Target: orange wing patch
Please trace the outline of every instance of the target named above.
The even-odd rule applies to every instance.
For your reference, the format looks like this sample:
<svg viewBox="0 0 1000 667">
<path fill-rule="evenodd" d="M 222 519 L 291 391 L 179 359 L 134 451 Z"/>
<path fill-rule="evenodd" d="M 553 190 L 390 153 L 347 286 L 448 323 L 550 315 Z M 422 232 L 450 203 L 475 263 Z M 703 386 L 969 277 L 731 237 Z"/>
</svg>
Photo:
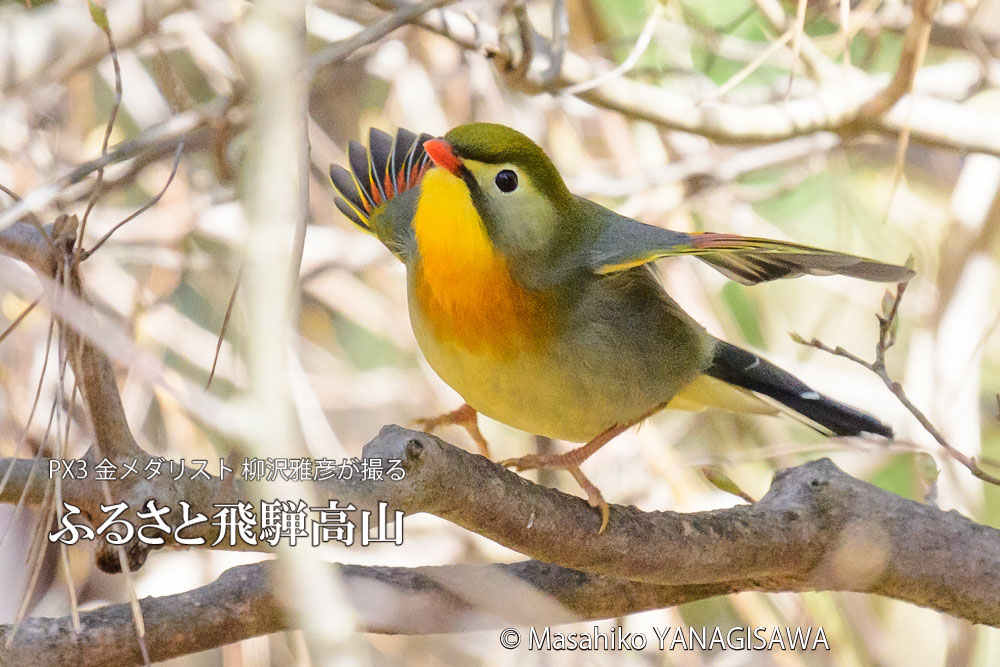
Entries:
<svg viewBox="0 0 1000 667">
<path fill-rule="evenodd" d="M 369 133 L 369 144 L 367 149 L 357 142 L 350 142 L 348 149 L 350 170 L 338 165 L 330 165 L 330 179 L 339 196 L 335 200 L 338 209 L 353 222 L 366 231 L 371 231 L 370 220 L 375 209 L 404 191 L 415 187 L 432 164 L 423 149 L 423 143 L 432 137 L 427 134 L 418 135 L 401 128 L 394 137 L 372 127 Z"/>
</svg>

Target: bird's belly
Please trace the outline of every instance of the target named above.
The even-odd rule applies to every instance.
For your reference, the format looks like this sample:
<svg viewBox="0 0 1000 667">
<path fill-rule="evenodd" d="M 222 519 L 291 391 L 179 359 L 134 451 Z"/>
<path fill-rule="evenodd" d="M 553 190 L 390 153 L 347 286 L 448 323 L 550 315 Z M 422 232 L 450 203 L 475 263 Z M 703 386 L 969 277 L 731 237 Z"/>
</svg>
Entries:
<svg viewBox="0 0 1000 667">
<path fill-rule="evenodd" d="M 628 417 L 635 410 L 612 394 L 601 395 L 599 383 L 590 382 L 575 369 L 563 365 L 548 355 L 535 352 L 494 354 L 484 349 L 471 350 L 453 342 L 442 340 L 418 323 L 419 318 L 411 317 L 418 342 L 428 362 L 437 374 L 463 397 L 477 412 L 513 427 L 535 434 L 577 442 L 587 441 Z"/>
<path fill-rule="evenodd" d="M 508 425 L 531 433 L 574 442 L 586 442 L 613 426 L 633 424 L 660 408 L 697 373 L 699 361 L 693 358 L 679 369 L 677 363 L 668 363 L 669 372 L 663 372 L 665 358 L 671 355 L 669 346 L 660 346 L 655 358 L 651 358 L 649 347 L 636 346 L 627 335 L 611 344 L 580 343 L 580 335 L 556 335 L 544 343 L 515 330 L 497 338 L 502 343 L 468 346 L 432 325 L 431 317 L 411 295 L 410 318 L 414 333 L 424 355 L 435 372 L 478 412 Z"/>
</svg>

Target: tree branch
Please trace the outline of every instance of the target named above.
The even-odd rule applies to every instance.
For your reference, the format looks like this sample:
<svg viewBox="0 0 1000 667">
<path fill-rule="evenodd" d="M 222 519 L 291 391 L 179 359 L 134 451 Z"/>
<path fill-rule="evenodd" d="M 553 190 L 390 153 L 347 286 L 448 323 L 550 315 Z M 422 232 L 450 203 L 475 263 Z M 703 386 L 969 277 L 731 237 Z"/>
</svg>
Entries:
<svg viewBox="0 0 1000 667">
<path fill-rule="evenodd" d="M 1000 624 L 1000 583 L 993 583 L 1000 572 L 1000 531 L 974 523 L 961 515 L 910 501 L 847 475 L 825 458 L 776 475 L 769 492 L 756 504 L 700 513 L 645 512 L 633 507 L 614 506 L 607 532 L 597 537 L 600 516 L 581 499 L 530 482 L 485 459 L 450 446 L 434 437 L 388 426 L 365 449 L 365 456 L 406 460 L 406 478 L 365 489 L 367 495 L 411 513 L 427 511 L 534 558 L 597 574 L 667 585 L 766 580 L 779 589 L 853 590 L 877 593 L 931 607 L 978 622 Z M 336 485 L 327 489 L 333 497 L 355 500 Z M 845 557 L 850 567 L 840 567 Z"/>
<path fill-rule="evenodd" d="M 438 633 L 605 618 L 741 591 L 847 590 L 875 593 L 920 604 L 981 623 L 1000 626 L 1000 531 L 973 522 L 960 515 L 904 499 L 849 476 L 825 459 L 777 473 L 769 493 L 756 504 L 700 513 L 646 512 L 616 505 L 607 532 L 597 537 L 598 516 L 582 499 L 531 483 L 477 455 L 455 448 L 432 436 L 388 426 L 365 449 L 365 457 L 405 456 L 407 476 L 401 481 L 367 482 L 346 479 L 322 486 L 332 496 L 366 508 L 381 499 L 413 512 L 428 511 L 532 556 L 541 556 L 560 565 L 533 560 L 510 565 L 397 568 L 340 566 L 365 631 L 400 634 Z M 159 660 L 290 628 L 279 586 L 273 585 L 270 563 L 233 568 L 210 585 L 181 594 L 141 601 L 151 656 Z M 27 620 L 1 662 L 29 655 L 46 664 L 137 664 L 140 660 L 128 605 L 115 605 L 82 615 L 83 632 L 76 638 L 69 630 L 69 618 Z M 524 594 L 542 594 L 528 605 Z M 11 628 L 0 625 L 0 643 Z"/>
<path fill-rule="evenodd" d="M 614 617 L 645 610 L 672 606 L 731 592 L 734 587 L 728 584 L 681 586 L 654 586 L 583 573 L 533 560 L 510 564 L 405 568 L 346 565 L 337 566 L 365 631 L 390 634 L 425 634 L 462 632 L 525 625 L 541 625 Z M 293 628 L 290 600 L 284 599 L 276 582 L 273 562 L 232 567 L 211 584 L 180 594 L 142 600 L 140 604 L 148 628 L 146 638 L 152 660 L 160 661 L 261 635 Z M 81 615 L 82 633 L 74 636 L 68 619 L 30 618 L 23 623 L 10 647 L 2 648 L 11 626 L 0 626 L 0 664 L 38 664 L 89 667 L 142 664 L 128 605 L 118 603 Z"/>
<path fill-rule="evenodd" d="M 957 103 L 923 94 L 902 95 L 886 112 L 873 115 L 865 111 L 865 105 L 881 95 L 890 79 L 865 75 L 855 69 L 849 87 L 838 77 L 827 76 L 812 97 L 759 104 L 739 104 L 693 99 L 670 89 L 620 77 L 577 95 L 589 103 L 670 129 L 694 133 L 724 143 L 753 143 L 774 141 L 819 131 L 832 131 L 847 136 L 868 130 L 897 135 L 910 125 L 913 141 L 960 150 L 1000 155 L 1000 135 L 993 131 L 995 121 L 990 114 Z M 420 26 L 449 38 L 463 48 L 478 51 L 495 60 L 502 71 L 508 67 L 506 51 L 502 46 L 497 28 L 455 11 L 446 9 L 424 15 L 420 20 Z M 591 61 L 567 50 L 562 56 L 562 68 L 558 77 L 549 77 L 533 68 L 520 80 L 520 87 L 529 94 L 553 92 L 594 79 L 599 74 Z M 369 0 L 373 4 L 385 10 L 396 10 L 409 4 L 395 0 Z M 881 99 L 892 100 L 898 85 L 893 85 Z M 898 83 L 908 80 L 901 74 Z"/>
<path fill-rule="evenodd" d="M 614 505 L 609 530 L 598 536 L 599 515 L 581 499 L 530 482 L 496 464 L 426 434 L 389 425 L 363 449 L 365 458 L 403 460 L 406 476 L 400 480 L 337 479 L 314 483 L 321 496 L 375 511 L 381 501 L 410 514 L 429 512 L 533 558 L 509 565 L 454 565 L 430 568 L 338 566 L 363 630 L 382 633 L 437 633 L 608 618 L 741 591 L 845 590 L 881 594 L 1000 628 L 1000 532 L 957 514 L 901 498 L 848 475 L 824 458 L 777 474 L 768 493 L 757 503 L 683 515 Z M 854 70 L 852 98 L 821 51 L 805 38 L 800 53 L 820 81 L 815 96 L 778 103 L 739 105 L 694 99 L 619 76 L 600 75 L 615 71 L 558 48 L 547 69 L 523 58 L 512 81 L 531 94 L 571 87 L 583 100 L 670 128 L 694 132 L 724 142 L 774 141 L 827 129 L 844 136 L 872 129 L 892 134 L 912 123 L 914 139 L 1000 155 L 1000 142 L 989 117 L 976 110 L 928 96 L 911 96 L 913 117 L 901 109 L 919 68 L 936 0 L 917 0 L 917 14 L 906 35 L 901 62 L 893 77 L 870 77 Z M 63 216 L 49 229 L 18 221 L 103 166 L 177 144 L 187 132 L 209 128 L 217 112 L 181 114 L 0 212 L 0 252 L 24 261 L 39 274 L 52 312 L 66 325 L 65 347 L 94 425 L 95 445 L 87 454 L 92 464 L 105 455 L 115 463 L 135 458 L 143 468 L 152 458 L 138 446 L 127 423 L 107 342 L 98 341 L 72 251 L 73 219 Z M 275 565 L 263 563 L 230 569 L 209 586 L 140 603 L 151 657 L 162 660 L 293 627 L 302 600 L 291 599 Z M 8 647 L 13 627 L 0 625 L 0 664 L 102 665 L 143 663 L 130 605 L 112 605 L 84 614 L 77 634 L 71 618 L 26 620 Z M 62 495 L 94 523 L 109 497 L 139 510 L 150 497 L 172 510 L 185 501 L 194 513 L 212 514 L 216 506 L 258 496 L 240 479 L 152 478 L 136 475 L 123 481 L 63 480 Z M 514 64 L 495 29 L 454 12 L 433 12 L 419 21 L 465 48 L 482 50 L 504 68 Z M 398 11 L 317 55 L 312 66 L 338 61 L 447 0 L 408 4 L 382 0 L 372 3 Z M 0 476 L 11 473 L 0 502 L 42 503 L 47 483 L 48 460 L 0 459 Z M 16 90 L 53 63 L 31 70 L 19 66 L 1 67 L 0 89 Z M 120 566 L 115 549 L 103 541 L 97 551 L 98 566 L 112 572 Z M 185 538 L 218 539 L 220 526 L 207 522 L 186 528 Z M 152 547 L 136 540 L 128 545 L 128 566 L 140 568 Z M 70 70 L 104 54 L 85 47 L 62 62 Z M 774 23 L 787 20 L 778 2 L 760 0 Z M 124 42 L 142 37 L 142 23 L 116 30 Z M 522 36 L 533 50 L 533 31 L 521 13 Z M 806 139 L 834 143 L 838 137 L 826 133 Z M 181 5 L 170 1 L 159 8 L 164 14 Z M 164 547 L 181 547 L 171 532 Z M 67 24 L 55 22 L 55 34 L 66 34 Z M 0 38 L 13 42 L 13 31 L 0 31 Z M 179 511 L 165 518 L 176 529 Z M 236 548 L 264 550 L 267 543 Z M 52 280 L 64 268 L 62 285 Z"/>
<path fill-rule="evenodd" d="M 911 21 L 905 32 L 902 49 L 898 65 L 888 85 L 860 109 L 861 116 L 879 117 L 892 107 L 907 93 L 911 91 L 916 74 L 924 59 L 933 23 L 934 13 L 939 0 L 916 0 L 913 4 L 913 12 Z"/>
<path fill-rule="evenodd" d="M 974 523 L 963 516 L 896 496 L 848 475 L 827 460 L 817 461 L 777 474 L 768 493 L 756 504 L 698 513 L 644 512 L 634 507 L 613 505 L 609 528 L 599 538 L 596 533 L 600 518 L 583 499 L 532 483 L 481 457 L 461 450 L 427 434 L 389 425 L 364 448 L 364 458 L 402 459 L 407 474 L 401 481 L 348 479 L 317 482 L 324 496 L 373 510 L 381 500 L 408 513 L 429 512 L 536 559 L 591 573 L 659 585 L 682 585 L 742 582 L 740 590 L 745 590 L 825 590 L 847 590 L 876 593 L 930 607 L 977 622 L 1000 625 L 1000 535 L 1000 531 Z M 63 492 L 71 502 L 82 489 L 78 482 Z M 12 462 L 0 459 L 0 473 Z M 16 462 L 20 474 L 26 463 Z"/>
<path fill-rule="evenodd" d="M 221 98 L 207 104 L 201 109 L 185 111 L 174 116 L 163 123 L 152 127 L 137 138 L 118 144 L 107 154 L 78 166 L 51 183 L 33 190 L 20 200 L 0 211 L 0 231 L 11 225 L 52 202 L 71 186 L 82 181 L 92 173 L 109 165 L 121 162 L 157 151 L 172 150 L 188 136 L 212 126 L 231 105 L 235 99 Z"/>
</svg>

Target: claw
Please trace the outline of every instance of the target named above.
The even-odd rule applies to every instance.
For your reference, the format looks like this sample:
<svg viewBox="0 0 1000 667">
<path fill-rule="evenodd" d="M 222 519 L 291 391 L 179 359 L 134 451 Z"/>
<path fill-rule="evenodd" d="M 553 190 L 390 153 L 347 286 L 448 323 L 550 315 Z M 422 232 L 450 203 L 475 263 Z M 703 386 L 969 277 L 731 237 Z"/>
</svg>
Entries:
<svg viewBox="0 0 1000 667">
<path fill-rule="evenodd" d="M 587 496 L 587 501 L 590 506 L 599 509 L 602 518 L 600 527 L 598 531 L 598 535 L 602 534 L 607 527 L 610 517 L 610 507 L 597 487 L 584 475 L 579 467 L 569 467 L 568 470 L 578 483 Z"/>
<path fill-rule="evenodd" d="M 575 452 L 572 451 L 564 454 L 539 455 L 535 454 L 512 458 L 505 459 L 498 464 L 504 467 L 511 467 L 519 472 L 538 469 L 568 469 L 579 466 L 576 457 L 569 456 Z"/>
<path fill-rule="evenodd" d="M 558 456 L 526 455 L 526 456 L 510 458 L 502 460 L 499 464 L 504 467 L 511 467 L 519 472 L 543 468 L 560 468 L 566 466 L 560 466 L 558 461 L 551 459 L 558 459 Z"/>
<path fill-rule="evenodd" d="M 521 471 L 544 468 L 553 469 L 564 469 L 570 472 L 586 495 L 586 500 L 590 506 L 599 509 L 601 516 L 601 524 L 597 535 L 604 533 L 609 522 L 610 514 L 610 507 L 594 484 L 584 475 L 571 451 L 566 454 L 558 455 L 530 455 L 514 458 L 508 458 L 498 463 L 504 467 L 512 467 L 517 471 Z"/>
<path fill-rule="evenodd" d="M 574 477 L 586 495 L 589 506 L 599 509 L 601 516 L 601 524 L 597 535 L 602 534 L 607 527 L 610 517 L 610 507 L 598 489 L 583 473 L 579 466 L 588 458 L 605 444 L 626 429 L 628 425 L 620 425 L 608 429 L 584 445 L 563 454 L 531 455 L 505 459 L 499 463 L 504 467 L 512 467 L 518 471 L 546 468 L 551 469 L 565 469 Z"/>
</svg>

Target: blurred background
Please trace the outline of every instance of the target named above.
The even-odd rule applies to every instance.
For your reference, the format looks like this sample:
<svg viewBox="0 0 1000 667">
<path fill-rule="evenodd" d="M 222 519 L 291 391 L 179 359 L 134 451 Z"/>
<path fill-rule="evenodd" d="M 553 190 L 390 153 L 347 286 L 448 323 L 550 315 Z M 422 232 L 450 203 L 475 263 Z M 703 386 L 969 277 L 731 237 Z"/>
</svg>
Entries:
<svg viewBox="0 0 1000 667">
<path fill-rule="evenodd" d="M 335 46 L 388 15 L 392 3 L 314 0 L 305 9 L 310 184 L 290 375 L 294 408 L 312 457 L 356 456 L 384 423 L 404 424 L 456 408 L 463 401 L 432 373 L 416 347 L 407 316 L 403 267 L 373 238 L 364 235 L 336 210 L 326 174 L 330 163 L 345 164 L 348 141 L 365 141 L 369 127 L 439 134 L 468 121 L 500 122 L 527 133 L 547 150 L 573 191 L 652 225 L 786 239 L 899 263 L 911 256 L 917 273 L 902 303 L 897 343 L 887 354 L 888 371 L 956 448 L 988 465 L 1000 456 L 997 266 L 1000 213 L 1000 1 L 970 0 L 940 4 L 915 88 L 933 116 L 902 99 L 889 122 L 866 132 L 813 132 L 728 143 L 585 100 L 587 87 L 620 77 L 662 89 L 689 103 L 692 117 L 716 106 L 757 108 L 825 95 L 843 103 L 867 83 L 884 85 L 897 68 L 913 7 L 904 1 L 806 2 L 550 0 L 510 3 L 464 0 L 446 8 L 454 24 L 480 27 L 472 44 L 411 25 L 341 54 Z M 107 3 L 121 71 L 122 95 L 109 145 L 138 140 L 141 152 L 108 168 L 85 232 L 88 248 L 168 185 L 158 202 L 118 229 L 84 265 L 85 291 L 96 309 L 124 328 L 139 348 L 157 358 L 173 386 L 205 387 L 242 262 L 248 222 L 240 173 L 250 146 L 246 64 L 237 35 L 253 6 L 224 0 Z M 673 297 L 714 334 L 763 354 L 828 395 L 865 409 L 896 428 L 894 444 L 824 438 L 788 419 L 667 411 L 621 436 L 586 463 L 586 472 L 610 502 L 687 512 L 743 502 L 707 481 L 703 468 L 725 475 L 755 499 L 765 494 L 774 471 L 826 455 L 850 473 L 890 491 L 1000 527 L 1000 493 L 949 459 L 873 373 L 857 364 L 793 342 L 791 332 L 873 359 L 885 286 L 837 277 L 810 277 L 746 288 L 687 258 L 658 261 L 663 282 Z M 0 184 L 23 197 L 99 155 L 115 100 L 115 66 L 84 2 L 0 3 Z M 849 593 L 743 594 L 603 622 L 646 631 L 651 626 L 824 626 L 830 653 L 646 652 L 582 658 L 595 664 L 738 665 L 1000 664 L 1000 633 L 905 603 Z M 46 417 L 60 391 L 57 364 L 45 365 L 50 315 L 43 302 L 0 341 L 0 456 L 33 456 L 45 443 Z M 218 427 L 137 365 L 122 365 L 120 386 L 132 429 L 145 450 L 171 458 L 219 460 L 236 444 Z M 41 522 L 36 512 L 2 506 L 0 622 L 13 622 L 26 595 L 29 615 L 63 616 L 71 603 L 57 548 L 30 549 Z M 405 544 L 329 550 L 323 557 L 340 562 L 407 566 L 519 560 L 523 557 L 431 515 L 408 517 Z M 580 655 L 507 652 L 489 632 L 427 637 L 363 636 L 375 664 L 582 664 Z M 137 595 L 165 595 L 208 583 L 233 564 L 268 556 L 202 550 L 158 553 L 133 577 Z M 309 665 L 299 633 L 283 633 L 172 661 L 169 665 Z M 239 292 L 234 302 L 209 394 L 225 402 L 237 398 L 248 383 L 246 303 Z M 89 543 L 69 548 L 70 573 L 82 609 L 128 600 L 126 578 L 96 571 Z M 910 120 L 931 128 L 961 125 L 966 111 L 993 115 L 979 146 L 903 133 Z M 496 458 L 561 447 L 483 418 L 481 426 Z M 538 86 L 560 45 L 597 78 L 568 93 Z M 95 185 L 94 175 L 65 187 L 37 214 L 46 223 L 62 212 L 83 215 Z M 37 296 L 0 280 L 0 328 L 12 324 Z M 542 46 L 526 74 L 502 71 L 522 60 L 518 15 L 533 24 Z M 68 454 L 81 456 L 90 442 L 82 414 L 73 413 Z M 578 493 L 568 474 L 545 474 L 542 482 Z M 476 451 L 463 430 L 447 427 L 441 437 Z M 778 8 L 792 32 L 777 27 L 766 8 Z M 0 257 L 0 276 L 27 270 Z M 38 385 L 40 416 L 26 425 Z"/>
</svg>

